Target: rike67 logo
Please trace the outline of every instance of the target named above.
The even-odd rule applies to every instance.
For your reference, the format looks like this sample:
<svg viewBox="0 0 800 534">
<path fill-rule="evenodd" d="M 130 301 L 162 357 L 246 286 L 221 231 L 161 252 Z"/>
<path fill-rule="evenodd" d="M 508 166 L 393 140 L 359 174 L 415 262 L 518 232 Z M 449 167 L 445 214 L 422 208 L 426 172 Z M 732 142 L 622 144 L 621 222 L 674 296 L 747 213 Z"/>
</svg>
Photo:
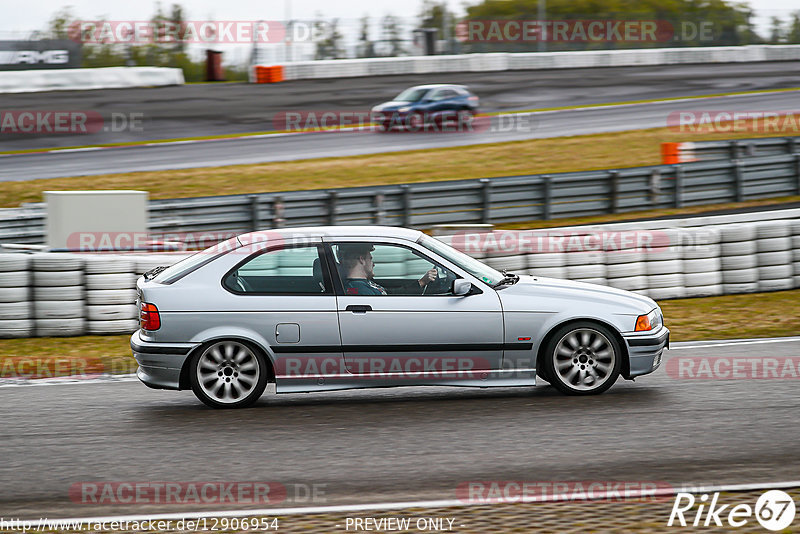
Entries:
<svg viewBox="0 0 800 534">
<path fill-rule="evenodd" d="M 709 500 L 709 495 L 704 493 L 697 498 L 694 494 L 685 492 L 677 493 L 667 525 L 687 527 L 689 525 L 707 527 L 741 527 L 751 522 L 754 517 L 763 528 L 772 531 L 781 531 L 789 527 L 794 520 L 796 511 L 794 500 L 789 494 L 780 490 L 769 490 L 762 494 L 757 500 L 754 506 L 748 503 L 730 504 L 719 504 L 720 492 L 715 492 Z"/>
</svg>

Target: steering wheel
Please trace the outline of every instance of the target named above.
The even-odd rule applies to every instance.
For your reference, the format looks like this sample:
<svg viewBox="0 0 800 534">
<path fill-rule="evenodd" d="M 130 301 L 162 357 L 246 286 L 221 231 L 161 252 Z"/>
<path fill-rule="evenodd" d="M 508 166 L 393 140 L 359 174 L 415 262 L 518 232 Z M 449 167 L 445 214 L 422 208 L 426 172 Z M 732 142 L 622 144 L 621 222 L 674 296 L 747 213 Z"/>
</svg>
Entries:
<svg viewBox="0 0 800 534">
<path fill-rule="evenodd" d="M 437 271 L 437 276 L 436 280 L 426 285 L 423 289 L 423 294 L 425 294 L 427 289 L 430 287 L 431 293 L 444 293 L 448 292 L 453 282 L 456 278 L 456 276 L 443 268 L 435 267 Z"/>
</svg>

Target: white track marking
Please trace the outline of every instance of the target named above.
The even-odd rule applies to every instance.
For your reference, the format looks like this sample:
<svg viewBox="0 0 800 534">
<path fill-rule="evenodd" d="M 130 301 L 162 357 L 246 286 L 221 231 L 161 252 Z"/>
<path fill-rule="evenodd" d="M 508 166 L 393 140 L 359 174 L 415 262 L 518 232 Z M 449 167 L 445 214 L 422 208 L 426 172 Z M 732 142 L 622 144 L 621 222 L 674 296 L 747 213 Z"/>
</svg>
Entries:
<svg viewBox="0 0 800 534">
<path fill-rule="evenodd" d="M 510 504 L 506 502 L 493 503 L 481 502 L 466 502 L 456 499 L 440 500 L 414 501 L 304 507 L 272 508 L 241 510 L 229 510 L 141 515 L 108 516 L 37 520 L 25 521 L 33 528 L 40 525 L 87 523 L 98 523 L 116 521 L 124 522 L 192 519 L 206 517 L 246 517 L 267 516 L 272 517 L 286 515 L 356 512 L 413 508 L 433 508 L 483 506 L 498 504 Z M 642 492 L 641 498 L 673 495 L 679 492 L 705 493 L 716 492 L 768 490 L 800 487 L 800 481 L 785 481 L 770 483 L 760 483 L 664 488 Z M 560 496 L 553 495 L 545 497 L 522 498 L 513 503 L 580 501 L 601 500 L 606 497 L 577 499 L 572 496 Z"/>
<path fill-rule="evenodd" d="M 794 336 L 792 337 L 753 339 L 746 339 L 726 341 L 710 341 L 688 342 L 677 342 L 671 345 L 670 350 L 680 350 L 702 348 L 732 346 L 758 344 L 784 343 L 787 342 L 800 342 L 800 336 Z"/>
</svg>

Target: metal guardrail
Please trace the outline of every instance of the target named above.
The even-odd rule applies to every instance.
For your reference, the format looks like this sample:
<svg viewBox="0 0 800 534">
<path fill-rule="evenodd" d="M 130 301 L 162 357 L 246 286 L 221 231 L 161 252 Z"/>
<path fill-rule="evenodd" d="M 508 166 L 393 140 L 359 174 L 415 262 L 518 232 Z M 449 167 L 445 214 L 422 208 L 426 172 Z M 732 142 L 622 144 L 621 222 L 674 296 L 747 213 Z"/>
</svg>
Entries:
<svg viewBox="0 0 800 534">
<path fill-rule="evenodd" d="M 800 150 L 789 153 L 704 161 L 694 163 L 541 175 L 533 175 L 379 186 L 161 200 L 149 202 L 149 230 L 155 234 L 185 232 L 226 231 L 239 233 L 259 229 L 316 225 L 377 224 L 424 228 L 447 223 L 507 223 L 620 213 L 642 210 L 731 202 L 800 194 Z M 0 210 L 0 243 L 42 243 L 44 239 L 44 206 L 32 206 Z M 784 138 L 760 145 L 761 150 L 775 150 L 780 146 L 790 146 Z"/>
</svg>

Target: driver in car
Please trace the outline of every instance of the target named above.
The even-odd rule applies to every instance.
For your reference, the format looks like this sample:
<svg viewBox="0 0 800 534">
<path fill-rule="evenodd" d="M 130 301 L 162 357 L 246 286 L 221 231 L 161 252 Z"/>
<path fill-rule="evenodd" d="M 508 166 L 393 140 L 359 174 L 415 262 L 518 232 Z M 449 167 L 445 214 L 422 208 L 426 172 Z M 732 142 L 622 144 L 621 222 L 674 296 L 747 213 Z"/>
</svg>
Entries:
<svg viewBox="0 0 800 534">
<path fill-rule="evenodd" d="M 388 295 L 386 289 L 374 282 L 374 264 L 371 252 L 374 248 L 373 244 L 361 243 L 343 244 L 338 246 L 339 261 L 346 276 L 344 282 L 345 293 L 349 295 Z M 424 292 L 424 288 L 429 284 L 437 280 L 437 269 L 433 268 L 428 271 L 408 289 L 414 291 Z"/>
</svg>

